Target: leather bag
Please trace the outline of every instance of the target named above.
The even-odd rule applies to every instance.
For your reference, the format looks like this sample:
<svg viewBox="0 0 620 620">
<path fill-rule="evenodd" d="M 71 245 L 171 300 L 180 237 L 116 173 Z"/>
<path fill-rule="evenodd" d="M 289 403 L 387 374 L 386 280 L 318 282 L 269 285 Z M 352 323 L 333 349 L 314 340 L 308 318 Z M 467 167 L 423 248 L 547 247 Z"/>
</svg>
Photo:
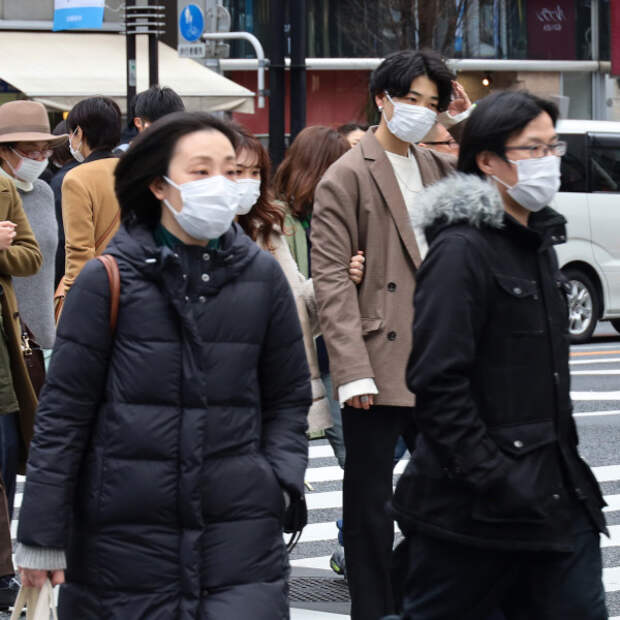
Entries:
<svg viewBox="0 0 620 620">
<path fill-rule="evenodd" d="M 20 318 L 21 336 L 21 348 L 32 386 L 38 399 L 41 390 L 45 382 L 46 372 L 43 352 L 41 346 L 36 342 L 33 334 L 26 324 Z"/>
</svg>

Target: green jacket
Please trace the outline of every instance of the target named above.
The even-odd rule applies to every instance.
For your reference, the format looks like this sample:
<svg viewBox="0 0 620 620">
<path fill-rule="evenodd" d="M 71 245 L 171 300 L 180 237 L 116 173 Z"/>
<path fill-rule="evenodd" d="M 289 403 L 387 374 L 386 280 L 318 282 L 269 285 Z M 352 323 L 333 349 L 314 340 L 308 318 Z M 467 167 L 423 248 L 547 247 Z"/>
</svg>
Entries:
<svg viewBox="0 0 620 620">
<path fill-rule="evenodd" d="M 310 277 L 308 244 L 306 229 L 301 221 L 287 209 L 284 221 L 284 235 L 292 255 L 296 262 L 300 272 L 306 279 Z"/>
</svg>

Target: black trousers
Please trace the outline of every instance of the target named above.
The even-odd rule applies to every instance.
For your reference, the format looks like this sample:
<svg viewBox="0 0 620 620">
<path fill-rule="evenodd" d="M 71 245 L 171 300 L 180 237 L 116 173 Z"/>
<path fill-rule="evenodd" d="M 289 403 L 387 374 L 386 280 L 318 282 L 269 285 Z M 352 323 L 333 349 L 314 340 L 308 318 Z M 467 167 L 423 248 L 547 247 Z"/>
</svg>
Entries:
<svg viewBox="0 0 620 620">
<path fill-rule="evenodd" d="M 394 522 L 387 512 L 387 505 L 392 496 L 392 478 L 394 450 L 399 436 L 404 436 L 409 449 L 413 449 L 415 434 L 413 419 L 413 408 L 380 406 L 374 406 L 367 411 L 346 406 L 342 411 L 343 430 L 346 453 L 343 487 L 343 532 L 347 577 L 351 598 L 351 620 L 376 620 L 395 611 L 391 583 L 391 559 L 394 535 Z"/>
<path fill-rule="evenodd" d="M 487 619 L 492 611 L 501 608 L 506 620 L 607 620 L 604 589 L 602 581 L 602 563 L 599 536 L 579 505 L 574 522 L 575 550 L 571 553 L 544 551 L 508 551 L 476 548 L 416 534 L 406 539 L 409 568 L 405 584 L 404 613 L 396 617 L 405 620 L 475 620 Z"/>
</svg>

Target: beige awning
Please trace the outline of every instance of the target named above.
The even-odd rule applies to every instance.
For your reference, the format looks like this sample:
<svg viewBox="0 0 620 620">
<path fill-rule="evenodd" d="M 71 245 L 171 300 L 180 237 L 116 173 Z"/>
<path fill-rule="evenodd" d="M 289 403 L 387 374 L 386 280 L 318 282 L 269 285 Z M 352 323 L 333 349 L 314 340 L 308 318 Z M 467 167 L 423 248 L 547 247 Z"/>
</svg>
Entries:
<svg viewBox="0 0 620 620">
<path fill-rule="evenodd" d="M 68 110 L 78 101 L 88 96 L 103 95 L 114 98 L 125 113 L 126 109 L 126 62 L 125 37 L 120 34 L 36 32 L 6 32 L 0 32 L 0 78 L 25 94 L 53 109 Z M 188 110 L 254 112 L 254 93 L 193 60 L 179 57 L 175 50 L 159 41 L 159 84 L 173 88 L 182 97 Z M 137 93 L 148 88 L 148 44 L 146 36 L 137 36 Z"/>
</svg>

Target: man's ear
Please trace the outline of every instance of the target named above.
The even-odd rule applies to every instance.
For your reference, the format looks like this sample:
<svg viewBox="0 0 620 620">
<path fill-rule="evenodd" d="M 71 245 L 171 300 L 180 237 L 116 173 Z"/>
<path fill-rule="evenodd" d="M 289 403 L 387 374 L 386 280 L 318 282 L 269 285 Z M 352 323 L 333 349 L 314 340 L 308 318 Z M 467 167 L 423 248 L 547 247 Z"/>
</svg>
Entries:
<svg viewBox="0 0 620 620">
<path fill-rule="evenodd" d="M 143 130 L 142 121 L 143 120 L 139 117 L 134 117 L 133 121 L 134 125 L 138 131 L 139 132 Z"/>
<path fill-rule="evenodd" d="M 482 172 L 486 175 L 492 175 L 494 171 L 493 161 L 499 156 L 497 154 L 487 150 L 482 151 L 476 155 L 476 163 L 481 172 Z"/>
<path fill-rule="evenodd" d="M 149 188 L 156 198 L 161 201 L 165 198 L 165 193 L 164 189 L 166 185 L 165 179 L 158 177 L 149 184 Z"/>
<path fill-rule="evenodd" d="M 386 99 L 385 94 L 381 94 L 383 95 L 375 95 L 374 100 L 375 98 L 375 103 L 380 112 L 381 111 L 382 111 Z"/>
</svg>

